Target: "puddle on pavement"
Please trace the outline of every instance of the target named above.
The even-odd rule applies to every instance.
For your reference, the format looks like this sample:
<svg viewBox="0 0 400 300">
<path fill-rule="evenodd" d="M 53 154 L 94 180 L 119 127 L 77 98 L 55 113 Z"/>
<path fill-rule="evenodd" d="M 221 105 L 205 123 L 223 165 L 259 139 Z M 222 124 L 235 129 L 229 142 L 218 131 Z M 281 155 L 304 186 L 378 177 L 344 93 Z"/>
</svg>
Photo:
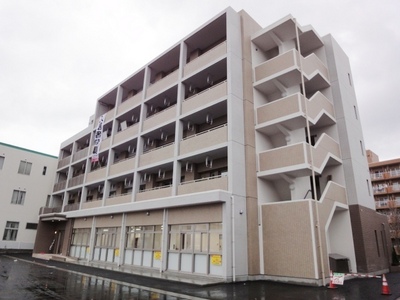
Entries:
<svg viewBox="0 0 400 300">
<path fill-rule="evenodd" d="M 100 279 L 92 276 L 88 276 L 69 272 L 12 259 L 4 256 L 0 256 L 0 299 L 58 299 L 62 300 L 77 299 L 115 299 L 160 300 L 181 300 L 190 298 L 182 298 L 172 295 L 147 290 L 143 288 L 127 285 L 120 284 L 106 279 Z"/>
</svg>

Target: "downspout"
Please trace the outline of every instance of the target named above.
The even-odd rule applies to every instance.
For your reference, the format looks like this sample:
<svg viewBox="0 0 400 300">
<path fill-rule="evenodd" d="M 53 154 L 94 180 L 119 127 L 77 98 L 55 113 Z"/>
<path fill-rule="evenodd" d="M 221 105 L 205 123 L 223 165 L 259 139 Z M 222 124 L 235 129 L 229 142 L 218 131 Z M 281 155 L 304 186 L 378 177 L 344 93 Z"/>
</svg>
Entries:
<svg viewBox="0 0 400 300">
<path fill-rule="evenodd" d="M 313 152 L 311 146 L 311 139 L 309 119 L 308 112 L 308 101 L 306 97 L 306 93 L 304 79 L 304 75 L 303 71 L 301 50 L 300 46 L 297 21 L 298 20 L 294 19 L 296 35 L 296 41 L 299 54 L 299 65 L 301 76 L 301 84 L 304 100 L 305 105 L 306 125 L 307 134 L 309 142 L 310 156 L 310 161 L 312 177 L 312 182 L 314 194 L 313 197 L 316 214 L 316 221 L 315 226 L 317 230 L 318 239 L 317 246 L 319 250 L 321 269 L 322 284 L 325 286 L 325 277 L 324 262 L 321 241 L 320 222 L 318 205 L 317 194 L 314 165 Z"/>
<path fill-rule="evenodd" d="M 231 221 L 232 231 L 231 229 L 232 235 L 231 239 L 232 247 L 232 278 L 233 282 L 236 282 L 236 265 L 235 260 L 236 262 L 235 251 L 235 229 L 234 210 L 234 197 L 232 194 L 231 199 Z"/>
</svg>

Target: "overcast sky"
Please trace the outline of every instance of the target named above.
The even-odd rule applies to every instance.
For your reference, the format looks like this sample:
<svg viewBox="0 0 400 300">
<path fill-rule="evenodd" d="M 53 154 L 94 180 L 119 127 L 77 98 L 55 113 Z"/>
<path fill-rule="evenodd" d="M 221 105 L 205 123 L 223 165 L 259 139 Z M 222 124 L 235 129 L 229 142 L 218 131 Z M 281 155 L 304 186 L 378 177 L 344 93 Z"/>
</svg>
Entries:
<svg viewBox="0 0 400 300">
<path fill-rule="evenodd" d="M 129 0 L 34 0 L 0 0 L 0 142 L 6 143 L 58 156 L 60 143 L 87 127 L 90 115 L 94 114 L 96 100 L 105 93 L 151 60 L 229 6 L 238 11 L 244 8 L 263 28 L 291 13 L 301 25 L 312 25 L 321 36 L 331 33 L 350 58 L 366 147 L 378 154 L 381 161 L 400 157 L 400 98 L 395 90 L 400 84 L 400 0 L 327 0 L 267 0 L 234 1 L 216 0 L 162 0 L 145 1 Z"/>
</svg>

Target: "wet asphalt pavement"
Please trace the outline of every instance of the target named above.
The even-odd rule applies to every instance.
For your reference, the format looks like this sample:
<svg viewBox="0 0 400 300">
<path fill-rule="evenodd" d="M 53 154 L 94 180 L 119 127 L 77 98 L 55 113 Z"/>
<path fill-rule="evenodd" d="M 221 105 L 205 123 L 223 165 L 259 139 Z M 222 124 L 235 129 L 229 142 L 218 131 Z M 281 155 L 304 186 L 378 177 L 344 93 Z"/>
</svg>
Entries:
<svg viewBox="0 0 400 300">
<path fill-rule="evenodd" d="M 377 278 L 361 278 L 346 280 L 343 286 L 337 286 L 337 289 L 328 289 L 324 287 L 309 287 L 263 281 L 240 283 L 218 284 L 202 286 L 153 278 L 79 265 L 79 264 L 33 259 L 30 255 L 24 254 L 0 256 L 0 299 L 66 299 L 144 299 L 149 300 L 218 299 L 287 300 L 361 300 L 400 299 L 400 273 L 391 273 L 386 275 L 391 295 L 381 295 L 382 287 L 382 280 Z"/>
</svg>

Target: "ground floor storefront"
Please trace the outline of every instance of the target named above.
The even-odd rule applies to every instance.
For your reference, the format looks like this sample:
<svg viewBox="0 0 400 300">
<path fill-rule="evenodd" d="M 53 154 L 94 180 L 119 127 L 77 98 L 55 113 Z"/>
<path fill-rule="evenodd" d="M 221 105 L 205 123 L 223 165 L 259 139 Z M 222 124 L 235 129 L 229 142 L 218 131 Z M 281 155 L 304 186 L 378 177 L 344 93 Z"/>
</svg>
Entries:
<svg viewBox="0 0 400 300">
<path fill-rule="evenodd" d="M 34 252 L 39 253 L 51 253 L 65 255 L 81 261 L 103 263 L 118 266 L 156 270 L 160 272 L 170 271 L 187 274 L 194 274 L 217 277 L 226 277 L 226 256 L 230 249 L 223 247 L 228 238 L 224 235 L 223 214 L 223 207 L 220 203 L 201 207 L 191 207 L 101 215 L 67 219 L 54 220 L 41 220 Z"/>
</svg>

